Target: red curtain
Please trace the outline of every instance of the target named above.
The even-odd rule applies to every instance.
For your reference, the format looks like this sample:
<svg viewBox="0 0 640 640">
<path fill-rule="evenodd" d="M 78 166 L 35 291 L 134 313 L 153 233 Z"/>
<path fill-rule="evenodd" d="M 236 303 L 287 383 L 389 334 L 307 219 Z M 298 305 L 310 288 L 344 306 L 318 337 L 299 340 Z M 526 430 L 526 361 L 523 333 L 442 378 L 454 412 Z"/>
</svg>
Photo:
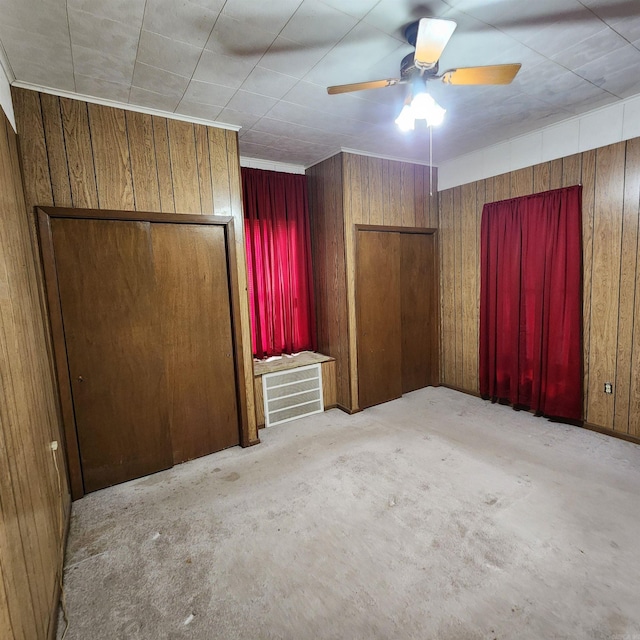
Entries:
<svg viewBox="0 0 640 640">
<path fill-rule="evenodd" d="M 528 407 L 546 416 L 580 420 L 582 416 L 582 318 L 581 185 L 484 205 L 482 216 L 481 231 L 480 383 L 480 394 L 486 398 L 506 400 L 515 406 Z"/>
<path fill-rule="evenodd" d="M 306 176 L 247 168 L 242 168 L 246 245 L 253 353 L 259 358 L 316 349 L 316 340 Z"/>
</svg>

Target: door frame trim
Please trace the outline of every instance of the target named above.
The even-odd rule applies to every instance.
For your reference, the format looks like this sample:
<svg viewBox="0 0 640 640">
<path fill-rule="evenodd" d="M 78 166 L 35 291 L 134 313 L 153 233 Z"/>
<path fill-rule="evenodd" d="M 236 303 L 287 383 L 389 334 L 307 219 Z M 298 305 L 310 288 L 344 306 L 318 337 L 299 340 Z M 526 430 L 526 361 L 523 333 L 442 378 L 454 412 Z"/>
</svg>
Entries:
<svg viewBox="0 0 640 640">
<path fill-rule="evenodd" d="M 245 384 L 240 304 L 240 293 L 238 285 L 237 255 L 233 222 L 233 217 L 195 214 L 166 214 L 160 213 L 54 207 L 36 207 L 40 254 L 44 277 L 46 312 L 50 322 L 50 335 L 53 352 L 54 368 L 62 418 L 65 456 L 68 476 L 72 499 L 77 500 L 85 495 L 68 361 L 51 225 L 51 218 L 62 218 L 198 225 L 215 225 L 224 227 L 230 300 L 232 334 L 240 443 L 244 447 L 256 444 L 250 438 L 247 408 L 247 392 Z"/>
</svg>

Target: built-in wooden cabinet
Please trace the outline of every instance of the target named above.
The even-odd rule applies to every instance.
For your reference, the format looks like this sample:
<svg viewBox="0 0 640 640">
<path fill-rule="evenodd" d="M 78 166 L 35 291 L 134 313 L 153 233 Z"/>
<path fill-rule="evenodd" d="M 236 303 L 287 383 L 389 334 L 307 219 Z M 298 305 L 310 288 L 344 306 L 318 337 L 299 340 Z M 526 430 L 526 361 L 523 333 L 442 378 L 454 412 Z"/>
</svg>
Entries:
<svg viewBox="0 0 640 640">
<path fill-rule="evenodd" d="M 439 354 L 437 249 L 434 230 L 360 226 L 356 227 L 356 308 L 358 392 L 360 409 L 400 397 L 404 393 L 438 383 Z"/>
<path fill-rule="evenodd" d="M 236 445 L 247 435 L 239 407 L 244 405 L 241 365 L 241 332 L 233 321 L 238 307 L 238 293 L 232 286 L 229 265 L 234 262 L 231 219 L 199 216 L 49 209 L 40 209 L 40 231 L 66 437 L 70 474 L 75 496 L 165 469 L 178 463 Z"/>
</svg>

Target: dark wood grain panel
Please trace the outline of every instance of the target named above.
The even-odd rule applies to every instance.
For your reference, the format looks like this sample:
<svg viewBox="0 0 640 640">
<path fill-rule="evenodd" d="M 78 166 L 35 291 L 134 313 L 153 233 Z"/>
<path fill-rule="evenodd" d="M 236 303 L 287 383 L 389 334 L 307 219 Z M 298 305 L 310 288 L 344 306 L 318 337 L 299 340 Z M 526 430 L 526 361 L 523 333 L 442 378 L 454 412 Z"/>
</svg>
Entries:
<svg viewBox="0 0 640 640">
<path fill-rule="evenodd" d="M 165 213 L 176 213 L 174 194 L 172 169 L 170 155 L 167 125 L 167 120 L 160 118 L 153 118 L 153 127 L 156 161 L 156 168 L 160 199 L 160 210 Z"/>
<path fill-rule="evenodd" d="M 162 332 L 161 317 L 156 311 L 156 285 L 149 244 L 149 223 L 72 219 L 53 219 L 52 228 L 76 423 L 81 456 L 85 491 L 89 492 L 168 468 L 172 463 L 168 416 L 161 398 L 167 393 L 162 346 L 157 338 Z"/>
<path fill-rule="evenodd" d="M 82 102 L 66 98 L 60 98 L 62 120 L 73 206 L 83 208 L 99 208 L 99 203 L 93 154 L 87 109 L 88 105 Z M 50 204 L 41 202 L 40 204 Z"/>
<path fill-rule="evenodd" d="M 461 315 L 462 325 L 461 336 L 463 344 L 464 357 L 461 368 L 461 375 L 462 387 L 466 389 L 475 389 L 478 385 L 478 312 L 477 287 L 476 283 L 478 276 L 477 237 L 476 189 L 474 183 L 461 186 L 461 255 L 461 288 L 462 304 Z"/>
<path fill-rule="evenodd" d="M 518 197 L 533 194 L 533 167 L 528 167 L 512 172 L 510 181 L 511 185 L 510 197 Z"/>
<path fill-rule="evenodd" d="M 598 148 L 596 162 L 594 232 L 593 261 L 592 268 L 597 277 L 592 278 L 592 290 L 590 332 L 590 355 L 589 404 L 587 410 L 587 421 L 608 428 L 613 428 L 614 395 L 607 395 L 602 392 L 604 383 L 615 379 L 618 309 L 619 301 L 620 253 L 622 229 L 622 213 L 624 202 L 624 181 L 619 178 L 624 175 L 625 143 Z"/>
<path fill-rule="evenodd" d="M 389 169 L 389 208 L 384 217 L 384 224 L 390 226 L 402 226 L 402 164 L 397 162 L 391 162 Z"/>
<path fill-rule="evenodd" d="M 132 178 L 135 204 L 136 210 L 145 211 L 161 211 L 160 196 L 152 116 L 128 110 L 126 114 L 126 120 L 130 152 Z"/>
<path fill-rule="evenodd" d="M 196 143 L 196 147 L 201 207 L 202 214 L 210 214 L 214 213 L 211 165 L 210 159 L 207 127 L 196 124 L 194 128 Z"/>
<path fill-rule="evenodd" d="M 202 213 L 199 188 L 199 178 L 194 127 L 191 123 L 170 119 L 167 121 L 168 127 L 169 143 L 173 181 L 173 187 L 176 211 L 178 213 Z"/>
<path fill-rule="evenodd" d="M 368 194 L 369 203 L 368 212 L 364 209 L 359 217 L 354 216 L 353 222 L 357 224 L 371 224 L 382 225 L 384 222 L 385 200 L 383 192 L 383 166 L 384 160 L 369 157 L 362 160 L 365 161 L 368 167 L 368 191 L 364 193 Z"/>
<path fill-rule="evenodd" d="M 580 184 L 582 177 L 582 154 L 574 154 L 574 155 L 563 158 L 562 171 L 563 169 L 562 182 L 562 186 L 571 186 Z"/>
<path fill-rule="evenodd" d="M 98 193 L 99 208 L 129 210 L 135 210 L 129 150 L 125 112 L 122 110 L 89 103 L 88 108 L 94 163 Z"/>
<path fill-rule="evenodd" d="M 638 221 L 640 198 L 640 138 L 626 142 L 626 151 L 624 173 L 624 201 L 622 213 L 622 236 L 619 287 L 618 327 L 615 384 L 614 388 L 615 398 L 613 429 L 625 433 L 629 433 L 632 359 L 635 304 L 635 285 L 637 277 L 637 260 L 628 259 L 638 253 Z"/>
<path fill-rule="evenodd" d="M 437 321 L 439 307 L 436 264 L 436 249 L 434 234 L 404 234 L 400 234 L 401 272 L 400 278 L 401 296 L 401 331 L 402 349 L 401 353 L 402 367 L 402 392 L 404 393 L 438 383 L 439 377 L 439 335 Z"/>
<path fill-rule="evenodd" d="M 55 455 L 49 447 L 51 440 L 63 441 L 59 430 L 56 394 L 47 348 L 46 325 L 39 298 L 39 287 L 31 231 L 20 172 L 17 139 L 4 114 L 0 113 L 0 282 L 0 469 L 0 554 L 2 558 L 0 600 L 0 636 L 28 640 L 45 638 L 57 615 L 53 607 L 57 581 L 61 569 L 68 502 L 67 482 L 61 448 Z M 38 200 L 52 200 L 39 96 L 23 90 L 13 90 L 18 126 L 33 126 L 21 141 L 21 152 L 31 152 L 42 164 L 24 168 L 30 207 Z M 61 475 L 56 473 L 53 455 L 57 457 Z"/>
<path fill-rule="evenodd" d="M 63 131 L 59 98 L 43 92 L 40 96 L 49 168 L 53 197 L 53 204 L 57 206 L 71 206 L 72 201 Z M 38 204 L 48 204 L 48 202 L 38 202 Z"/>
<path fill-rule="evenodd" d="M 231 209 L 231 194 L 229 184 L 229 160 L 227 146 L 227 132 L 218 129 L 208 128 L 209 150 L 212 174 L 212 182 L 214 213 L 217 215 L 230 215 Z"/>
<path fill-rule="evenodd" d="M 415 189 L 414 194 L 415 222 L 416 226 L 430 228 L 429 207 L 429 201 L 428 190 L 425 194 L 425 184 L 424 167 L 419 165 L 414 165 L 414 181 Z M 437 223 L 433 228 L 437 227 Z"/>
<path fill-rule="evenodd" d="M 494 194 L 493 196 L 495 201 L 498 201 L 510 198 L 511 196 L 511 173 L 506 173 L 495 176 L 494 181 Z"/>
<path fill-rule="evenodd" d="M 440 225 L 439 229 L 440 243 L 441 295 L 441 337 L 442 345 L 441 362 L 442 380 L 444 384 L 455 385 L 456 332 L 455 327 L 455 279 L 454 244 L 453 189 L 440 193 Z"/>
<path fill-rule="evenodd" d="M 539 193 L 550 189 L 550 166 L 549 161 L 533 166 L 533 172 L 534 176 L 533 181 L 533 193 Z"/>
<path fill-rule="evenodd" d="M 416 226 L 415 201 L 415 188 L 414 165 L 407 163 L 401 163 L 401 208 L 402 212 L 401 225 L 405 227 L 411 227 Z"/>
<path fill-rule="evenodd" d="M 27 209 L 31 212 L 34 207 L 40 204 L 53 204 L 53 195 L 49 167 L 40 99 L 40 94 L 23 89 L 13 88 L 12 93 L 17 127 L 20 132 L 19 146 L 23 158 L 29 158 L 30 162 L 23 162 L 22 168 Z M 6 153 L 9 153 L 7 144 Z"/>
<path fill-rule="evenodd" d="M 235 372 L 225 234 L 223 226 L 179 225 L 166 225 L 154 223 L 151 228 L 154 267 L 160 307 L 163 311 L 161 326 L 165 373 L 166 393 L 169 403 L 169 428 L 173 450 L 173 460 L 176 464 L 239 444 L 238 408 L 236 402 Z"/>
<path fill-rule="evenodd" d="M 583 253 L 583 356 L 584 384 L 583 388 L 584 402 L 583 417 L 587 416 L 589 397 L 590 349 L 590 324 L 591 316 L 593 248 L 593 229 L 595 205 L 596 150 L 584 152 L 583 157 L 582 231 L 583 235 L 582 241 Z"/>
<path fill-rule="evenodd" d="M 400 234 L 368 231 L 359 231 L 357 241 L 356 270 L 356 306 L 358 333 L 357 349 L 359 406 L 365 408 L 402 396 L 402 346 L 401 327 L 398 316 L 401 307 L 400 288 L 400 262 L 401 258 Z"/>
<path fill-rule="evenodd" d="M 550 178 L 549 189 L 556 189 L 562 187 L 563 171 L 563 162 L 562 158 L 550 161 Z"/>
</svg>

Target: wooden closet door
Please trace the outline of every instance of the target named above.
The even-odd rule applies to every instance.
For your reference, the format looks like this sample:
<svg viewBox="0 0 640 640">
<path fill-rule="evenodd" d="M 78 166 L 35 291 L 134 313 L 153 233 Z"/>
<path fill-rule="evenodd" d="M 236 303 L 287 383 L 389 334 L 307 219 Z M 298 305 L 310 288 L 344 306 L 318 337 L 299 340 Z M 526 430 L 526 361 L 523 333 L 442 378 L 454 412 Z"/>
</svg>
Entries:
<svg viewBox="0 0 640 640">
<path fill-rule="evenodd" d="M 438 383 L 438 373 L 439 367 L 437 277 L 435 257 L 435 236 L 431 234 L 423 234 L 403 233 L 401 237 L 401 279 L 402 371 L 402 392 L 404 393 Z"/>
<path fill-rule="evenodd" d="M 239 425 L 225 234 L 223 226 L 153 223 L 151 233 L 159 304 L 162 311 L 162 342 L 174 463 L 179 463 L 239 444 Z"/>
<path fill-rule="evenodd" d="M 357 340 L 359 407 L 364 408 L 400 397 L 402 393 L 402 355 L 400 278 L 400 233 L 359 230 L 357 235 L 356 283 Z"/>
<path fill-rule="evenodd" d="M 168 468 L 173 464 L 165 398 L 166 386 L 159 334 L 160 327 L 155 298 L 154 276 L 149 241 L 149 223 L 116 221 L 54 218 L 51 222 L 70 377 L 85 491 L 89 492 Z"/>
</svg>

